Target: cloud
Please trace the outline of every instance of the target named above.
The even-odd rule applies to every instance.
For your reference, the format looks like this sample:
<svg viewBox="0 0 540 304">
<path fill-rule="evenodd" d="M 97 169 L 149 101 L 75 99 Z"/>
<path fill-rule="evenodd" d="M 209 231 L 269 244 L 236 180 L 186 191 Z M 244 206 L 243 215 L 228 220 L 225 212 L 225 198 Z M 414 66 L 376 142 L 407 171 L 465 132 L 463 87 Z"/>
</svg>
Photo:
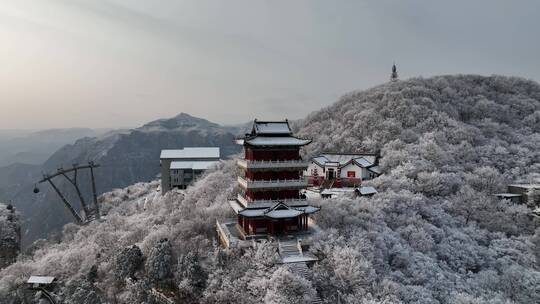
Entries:
<svg viewBox="0 0 540 304">
<path fill-rule="evenodd" d="M 268 115 L 299 117 L 331 102 L 348 91 L 366 88 L 388 80 L 391 63 L 396 59 L 401 77 L 455 73 L 508 74 L 539 79 L 540 63 L 536 60 L 540 45 L 535 39 L 540 23 L 539 3 L 527 1 L 518 6 L 504 1 L 454 1 L 445 3 L 429 1 L 298 1 L 166 1 L 154 2 L 139 0 L 21 0 L 1 4 L 0 9 L 3 39 L 10 42 L 0 53 L 0 89 L 0 99 L 10 106 L 0 116 L 0 128 L 23 127 L 31 123 L 37 127 L 96 126 L 134 125 L 182 111 L 220 122 L 230 123 Z M 72 109 L 73 115 L 61 115 L 66 108 Z"/>
</svg>

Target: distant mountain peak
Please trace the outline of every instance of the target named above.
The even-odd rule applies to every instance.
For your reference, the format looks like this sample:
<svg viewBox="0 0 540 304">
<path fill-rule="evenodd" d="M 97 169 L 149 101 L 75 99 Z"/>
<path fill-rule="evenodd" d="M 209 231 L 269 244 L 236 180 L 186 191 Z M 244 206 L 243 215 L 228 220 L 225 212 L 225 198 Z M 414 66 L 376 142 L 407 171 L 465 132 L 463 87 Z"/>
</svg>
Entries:
<svg viewBox="0 0 540 304">
<path fill-rule="evenodd" d="M 202 118 L 195 117 L 186 113 L 182 112 L 177 115 L 171 118 L 159 119 L 148 123 L 137 129 L 147 130 L 162 129 L 172 130 L 180 128 L 193 127 L 206 127 L 204 128 L 213 127 L 221 127 L 217 124 Z"/>
</svg>

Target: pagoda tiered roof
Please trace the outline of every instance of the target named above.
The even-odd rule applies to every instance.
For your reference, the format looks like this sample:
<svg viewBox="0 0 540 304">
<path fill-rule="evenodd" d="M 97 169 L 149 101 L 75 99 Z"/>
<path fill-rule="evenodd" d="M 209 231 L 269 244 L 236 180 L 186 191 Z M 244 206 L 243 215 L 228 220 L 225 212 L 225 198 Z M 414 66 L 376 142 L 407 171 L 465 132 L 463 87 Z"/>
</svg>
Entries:
<svg viewBox="0 0 540 304">
<path fill-rule="evenodd" d="M 291 135 L 292 131 L 288 123 L 288 120 L 282 121 L 260 121 L 255 118 L 252 130 L 252 134 L 262 135 L 267 134 L 271 135 L 282 134 Z"/>
<path fill-rule="evenodd" d="M 243 207 L 237 200 L 233 200 L 228 202 L 235 213 L 247 217 L 264 217 L 272 219 L 287 218 L 291 218 L 296 217 L 303 214 L 311 214 L 316 212 L 320 210 L 320 207 L 311 206 L 306 204 L 302 206 L 290 206 L 283 201 L 276 201 L 273 206 L 265 208 L 254 209 L 248 208 Z"/>
<path fill-rule="evenodd" d="M 309 215 L 320 210 L 320 208 L 309 205 L 306 199 L 300 194 L 300 190 L 306 188 L 308 184 L 307 179 L 302 176 L 302 171 L 309 166 L 309 162 L 303 161 L 300 155 L 301 146 L 309 144 L 312 140 L 295 137 L 287 120 L 281 121 L 261 121 L 255 120 L 251 131 L 236 142 L 244 146 L 244 158 L 236 162 L 242 170 L 242 175 L 238 176 L 238 184 L 244 192 L 238 195 L 237 199 L 228 202 L 237 216 L 237 224 L 245 239 L 249 237 L 260 237 L 268 235 L 284 235 L 292 233 L 304 233 L 309 230 Z"/>
<path fill-rule="evenodd" d="M 268 208 L 274 206 L 277 202 L 282 202 L 292 207 L 299 207 L 307 205 L 307 200 L 304 198 L 282 199 L 264 200 L 250 200 L 246 199 L 242 194 L 238 194 L 237 199 L 238 203 L 245 208 L 250 209 Z"/>
<path fill-rule="evenodd" d="M 288 120 L 280 121 L 261 121 L 255 120 L 252 129 L 251 133 L 246 134 L 244 137 L 237 140 L 238 144 L 262 147 L 269 146 L 303 146 L 311 143 L 311 139 L 304 139 L 293 136 Z"/>
</svg>

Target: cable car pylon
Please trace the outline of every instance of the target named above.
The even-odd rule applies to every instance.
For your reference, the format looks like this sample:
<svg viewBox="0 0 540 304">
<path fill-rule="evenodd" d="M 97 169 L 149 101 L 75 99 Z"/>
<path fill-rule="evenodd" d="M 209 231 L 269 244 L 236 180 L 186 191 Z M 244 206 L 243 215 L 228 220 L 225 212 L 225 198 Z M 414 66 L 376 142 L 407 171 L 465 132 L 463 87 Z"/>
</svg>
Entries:
<svg viewBox="0 0 540 304">
<path fill-rule="evenodd" d="M 100 215 L 95 184 L 94 169 L 101 166 L 91 161 L 84 165 L 73 164 L 71 168 L 58 168 L 56 173 L 52 174 L 44 174 L 43 179 L 38 182 L 38 184 L 48 182 L 55 191 L 78 224 L 85 224 L 90 222 L 95 219 L 99 219 Z M 81 208 L 84 212 L 84 218 L 77 212 L 53 181 L 57 176 L 62 176 L 70 182 L 74 187 L 80 202 Z M 89 169 L 91 179 L 93 196 L 93 206 L 91 207 L 87 205 L 80 190 L 77 179 L 78 170 Z M 37 194 L 40 191 L 36 184 L 33 192 Z M 72 177 L 67 174 L 73 172 Z"/>
</svg>

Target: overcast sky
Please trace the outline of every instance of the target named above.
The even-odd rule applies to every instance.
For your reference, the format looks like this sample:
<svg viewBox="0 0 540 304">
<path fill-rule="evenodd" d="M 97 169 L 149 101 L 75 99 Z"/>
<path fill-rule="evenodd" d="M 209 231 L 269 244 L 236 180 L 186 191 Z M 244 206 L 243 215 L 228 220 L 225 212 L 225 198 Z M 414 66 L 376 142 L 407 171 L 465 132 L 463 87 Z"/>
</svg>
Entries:
<svg viewBox="0 0 540 304">
<path fill-rule="evenodd" d="M 151 120 L 172 116 L 184 112 L 220 123 L 244 122 L 256 117 L 260 119 L 301 118 L 310 112 L 330 104 L 349 91 L 368 88 L 388 80 L 392 63 L 396 61 L 400 78 L 461 73 L 515 75 L 540 81 L 540 1 L 464 1 L 359 1 L 319 1 L 195 0 L 191 1 L 169 0 L 0 0 L 0 128 L 109 127 L 137 126 Z"/>
</svg>

